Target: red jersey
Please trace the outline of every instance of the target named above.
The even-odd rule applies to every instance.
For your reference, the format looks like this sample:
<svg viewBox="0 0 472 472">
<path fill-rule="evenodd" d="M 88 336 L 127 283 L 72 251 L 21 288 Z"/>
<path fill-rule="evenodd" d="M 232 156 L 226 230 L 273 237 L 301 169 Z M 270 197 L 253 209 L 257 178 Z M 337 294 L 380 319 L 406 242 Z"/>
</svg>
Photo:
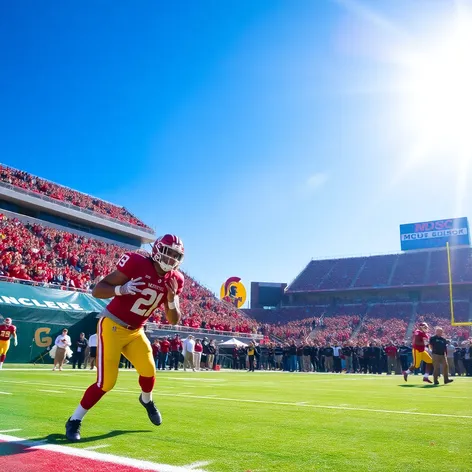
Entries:
<svg viewBox="0 0 472 472">
<path fill-rule="evenodd" d="M 168 353 L 171 345 L 169 341 L 165 340 L 161 341 L 160 342 L 160 348 L 162 353 Z"/>
<path fill-rule="evenodd" d="M 125 253 L 118 262 L 116 268 L 130 279 L 141 278 L 140 282 L 146 283 L 137 287 L 142 291 L 134 295 L 129 295 L 115 296 L 107 306 L 108 311 L 124 323 L 135 328 L 143 327 L 147 320 L 157 308 L 167 301 L 167 289 L 165 285 L 171 278 L 176 279 L 178 287 L 177 294 L 182 293 L 184 282 L 184 277 L 179 271 L 171 271 L 162 276 L 158 274 L 154 266 L 152 259 L 137 253 Z"/>
<path fill-rule="evenodd" d="M 385 351 L 388 357 L 396 357 L 397 353 L 397 348 L 394 346 L 387 346 L 385 349 Z"/>
<path fill-rule="evenodd" d="M 413 336 L 413 341 L 412 345 L 413 349 L 418 350 L 416 351 L 423 352 L 425 349 L 424 339 L 425 340 L 429 339 L 429 336 L 425 333 L 419 329 L 418 329 L 414 331 Z"/>
<path fill-rule="evenodd" d="M 171 351 L 173 352 L 182 351 L 183 349 L 183 345 L 181 340 L 179 339 L 175 339 L 175 338 L 170 341 L 170 343 Z"/>
<path fill-rule="evenodd" d="M 3 324 L 1 325 L 0 326 L 0 341 L 6 341 L 10 339 L 16 332 L 16 327 L 13 325 L 7 325 Z"/>
</svg>

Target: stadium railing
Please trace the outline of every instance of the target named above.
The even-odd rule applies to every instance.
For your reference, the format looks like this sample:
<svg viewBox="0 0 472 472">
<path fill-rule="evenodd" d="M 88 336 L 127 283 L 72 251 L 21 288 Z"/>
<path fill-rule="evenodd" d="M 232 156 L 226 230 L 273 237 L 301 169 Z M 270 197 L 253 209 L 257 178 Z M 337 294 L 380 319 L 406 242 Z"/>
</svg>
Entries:
<svg viewBox="0 0 472 472">
<path fill-rule="evenodd" d="M 211 334 L 225 336 L 235 336 L 243 338 L 258 340 L 264 339 L 263 334 L 242 333 L 230 331 L 222 331 L 211 329 L 198 328 L 194 328 L 186 326 L 179 325 L 159 324 L 161 323 L 148 322 L 146 325 L 146 331 L 147 333 L 158 330 L 166 330 L 174 332 L 178 331 L 191 334 L 197 333 L 202 334 Z"/>
<path fill-rule="evenodd" d="M 7 276 L 0 276 L 0 282 L 2 281 L 6 282 L 15 283 L 39 287 L 48 288 L 59 290 L 75 291 L 77 292 L 90 293 L 91 290 L 76 288 L 72 286 L 68 285 L 68 286 L 64 285 L 47 282 L 47 283 L 15 278 Z"/>
<path fill-rule="evenodd" d="M 34 192 L 0 181 L 0 186 L 4 187 L 17 192 L 21 193 L 55 204 L 87 214 L 91 216 L 98 217 L 105 219 L 111 222 L 120 224 L 134 229 L 138 229 L 147 233 L 154 235 L 154 231 L 143 224 L 143 226 L 136 225 L 125 221 L 110 217 L 104 214 L 88 210 L 72 204 L 69 204 L 60 200 L 56 199 Z"/>
</svg>

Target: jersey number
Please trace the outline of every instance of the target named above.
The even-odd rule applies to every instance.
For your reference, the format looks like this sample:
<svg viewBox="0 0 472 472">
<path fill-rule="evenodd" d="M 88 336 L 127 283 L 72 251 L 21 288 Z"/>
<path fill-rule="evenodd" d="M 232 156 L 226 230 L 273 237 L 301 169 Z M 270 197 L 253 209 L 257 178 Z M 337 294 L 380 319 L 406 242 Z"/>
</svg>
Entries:
<svg viewBox="0 0 472 472">
<path fill-rule="evenodd" d="M 150 316 L 154 310 L 158 307 L 165 293 L 158 293 L 154 290 L 150 288 L 144 288 L 141 293 L 144 297 L 138 298 L 133 305 L 130 311 L 140 316 Z M 149 298 L 145 298 L 146 295 Z"/>
<path fill-rule="evenodd" d="M 10 338 L 11 334 L 11 332 L 9 331 L 1 331 L 0 333 L 0 337 Z"/>
<path fill-rule="evenodd" d="M 126 254 L 124 254 L 120 259 L 117 264 L 120 267 L 124 267 L 130 258 L 130 256 Z"/>
</svg>

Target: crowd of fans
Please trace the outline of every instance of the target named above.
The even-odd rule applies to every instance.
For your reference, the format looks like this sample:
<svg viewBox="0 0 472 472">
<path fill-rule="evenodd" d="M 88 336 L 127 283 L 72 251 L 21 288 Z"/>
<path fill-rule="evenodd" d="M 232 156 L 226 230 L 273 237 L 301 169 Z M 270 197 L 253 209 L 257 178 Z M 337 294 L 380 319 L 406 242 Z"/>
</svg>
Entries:
<svg viewBox="0 0 472 472">
<path fill-rule="evenodd" d="M 51 182 L 32 175 L 26 172 L 20 171 L 0 164 L 0 181 L 4 182 L 13 186 L 48 197 L 52 199 L 72 205 L 85 210 L 133 225 L 148 229 L 149 227 L 139 220 L 123 207 L 118 206 Z"/>
<path fill-rule="evenodd" d="M 425 301 L 415 305 L 411 302 L 380 302 L 368 305 L 364 303 L 340 303 L 335 307 L 324 305 L 283 308 L 276 310 L 246 310 L 246 314 L 232 305 L 218 299 L 207 289 L 186 274 L 186 282 L 181 298 L 182 318 L 180 322 L 181 326 L 224 332 L 248 334 L 263 334 L 267 343 L 269 337 L 283 341 L 305 339 L 309 336 L 312 341 L 318 343 L 346 342 L 352 340 L 366 344 L 374 339 L 383 344 L 389 341 L 401 342 L 404 338 L 415 307 L 419 316 L 431 323 L 444 326 L 448 335 L 464 339 L 468 337 L 468 328 L 451 327 L 448 319 L 449 305 L 447 301 Z M 24 223 L 0 214 L 0 276 L 17 281 L 25 280 L 38 285 L 55 285 L 68 290 L 88 290 L 102 277 L 113 270 L 124 249 L 117 245 L 37 224 Z M 468 300 L 455 302 L 456 320 L 468 320 L 470 305 Z M 149 320 L 159 326 L 168 324 L 163 312 L 158 309 Z"/>
<path fill-rule="evenodd" d="M 110 272 L 123 251 L 120 247 L 97 240 L 36 224 L 26 224 L 16 219 L 12 219 L 0 214 L 0 276 L 35 282 L 39 284 L 54 284 L 66 289 L 88 290 L 94 281 Z"/>
<path fill-rule="evenodd" d="M 119 246 L 37 224 L 26 224 L 16 219 L 12 219 L 0 214 L 0 276 L 33 282 L 42 285 L 53 284 L 65 289 L 89 290 L 97 280 L 114 270 L 116 263 L 125 250 Z M 248 317 L 231 305 L 218 299 L 207 289 L 186 274 L 186 282 L 181 299 L 181 305 L 184 316 L 180 322 L 183 326 L 241 333 L 257 333 L 258 324 L 255 320 Z M 151 322 L 164 324 L 168 323 L 163 312 L 158 310 L 152 317 Z"/>
<path fill-rule="evenodd" d="M 321 372 L 350 373 L 395 374 L 399 375 L 411 365 L 412 359 L 412 351 L 410 343 L 388 341 L 384 343 L 375 340 L 367 342 L 357 341 L 336 342 L 328 343 L 306 339 L 282 343 L 272 343 L 256 346 L 244 346 L 234 347 L 231 353 L 232 369 L 251 369 L 251 365 L 255 365 L 255 370 L 278 370 L 292 372 Z M 448 341 L 447 352 L 450 376 L 472 376 L 472 339 L 458 344 Z M 421 366 L 417 371 L 418 374 L 425 366 Z"/>
</svg>

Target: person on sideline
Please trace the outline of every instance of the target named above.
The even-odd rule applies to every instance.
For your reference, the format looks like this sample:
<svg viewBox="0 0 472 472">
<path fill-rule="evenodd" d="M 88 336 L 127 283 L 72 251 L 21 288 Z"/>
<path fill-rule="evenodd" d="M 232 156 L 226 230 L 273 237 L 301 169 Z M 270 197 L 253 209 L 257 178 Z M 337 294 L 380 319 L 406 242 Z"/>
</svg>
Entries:
<svg viewBox="0 0 472 472">
<path fill-rule="evenodd" d="M 67 348 L 72 345 L 70 336 L 68 335 L 68 331 L 65 327 L 62 331 L 61 335 L 57 336 L 55 342 L 56 350 L 55 354 L 53 371 L 56 371 L 56 367 L 61 372 L 66 358 Z"/>
<path fill-rule="evenodd" d="M 439 384 L 438 377 L 442 368 L 442 374 L 444 378 L 444 384 L 447 384 L 453 382 L 453 380 L 449 378 L 449 373 L 447 357 L 447 348 L 448 342 L 443 336 L 443 329 L 440 327 L 436 327 L 434 336 L 430 337 L 429 341 L 432 351 L 432 358 L 434 370 L 433 371 L 433 376 L 434 384 L 437 385 Z"/>
</svg>

